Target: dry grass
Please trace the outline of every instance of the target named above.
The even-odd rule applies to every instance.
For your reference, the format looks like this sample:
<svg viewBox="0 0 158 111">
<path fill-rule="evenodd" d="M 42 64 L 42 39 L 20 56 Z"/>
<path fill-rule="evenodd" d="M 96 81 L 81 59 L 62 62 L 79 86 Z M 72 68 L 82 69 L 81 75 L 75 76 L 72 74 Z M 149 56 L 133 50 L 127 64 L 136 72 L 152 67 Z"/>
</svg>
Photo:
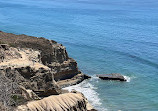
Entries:
<svg viewBox="0 0 158 111">
<path fill-rule="evenodd" d="M 50 41 L 46 39 L 41 37 L 41 38 L 31 36 L 23 35 L 25 34 L 20 35 L 16 35 L 11 33 L 7 33 L 0 31 L 0 43 L 6 43 L 11 46 L 15 47 L 30 48 L 31 48 L 42 51 L 44 53 L 42 54 L 50 53 L 51 49 L 52 51 L 51 47 L 51 43 L 55 44 L 56 44 L 58 43 L 52 40 L 51 41 L 50 43 Z"/>
</svg>

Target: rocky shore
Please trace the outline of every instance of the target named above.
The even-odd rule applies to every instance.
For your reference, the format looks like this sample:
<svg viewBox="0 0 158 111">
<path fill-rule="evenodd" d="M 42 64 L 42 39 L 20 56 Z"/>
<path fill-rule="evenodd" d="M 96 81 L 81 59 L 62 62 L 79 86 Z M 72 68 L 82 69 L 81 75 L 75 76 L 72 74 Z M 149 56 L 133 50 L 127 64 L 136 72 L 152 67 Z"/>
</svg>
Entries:
<svg viewBox="0 0 158 111">
<path fill-rule="evenodd" d="M 0 110 L 6 110 L 27 111 L 63 111 L 67 110 L 70 111 L 95 111 L 84 96 L 78 92 L 69 92 L 61 88 L 64 87 L 77 84 L 90 77 L 85 75 L 78 69 L 76 61 L 68 56 L 66 49 L 63 45 L 51 40 L 24 35 L 17 35 L 0 31 L 0 90 Z"/>
</svg>

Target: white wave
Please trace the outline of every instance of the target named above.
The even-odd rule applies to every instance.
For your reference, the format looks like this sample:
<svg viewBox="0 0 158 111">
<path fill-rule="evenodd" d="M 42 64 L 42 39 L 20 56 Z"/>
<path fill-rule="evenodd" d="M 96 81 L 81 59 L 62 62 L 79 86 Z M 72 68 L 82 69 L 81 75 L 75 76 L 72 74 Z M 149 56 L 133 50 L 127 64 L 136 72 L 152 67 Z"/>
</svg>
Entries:
<svg viewBox="0 0 158 111">
<path fill-rule="evenodd" d="M 93 75 L 93 77 L 92 75 L 90 81 L 100 82 L 98 81 L 100 80 L 99 77 Z"/>
<path fill-rule="evenodd" d="M 88 100 L 92 106 L 100 111 L 108 111 L 100 105 L 102 105 L 103 104 L 99 101 L 101 101 L 99 97 L 99 94 L 94 90 L 98 89 L 92 85 L 92 84 L 88 82 L 88 80 L 87 80 L 85 81 L 84 81 L 81 83 L 77 85 L 71 86 L 64 88 L 65 89 L 69 90 L 70 91 L 74 89 L 75 90 L 83 93 Z"/>
<path fill-rule="evenodd" d="M 124 76 L 124 78 L 128 81 L 126 82 L 130 82 L 131 78 L 128 76 Z"/>
</svg>

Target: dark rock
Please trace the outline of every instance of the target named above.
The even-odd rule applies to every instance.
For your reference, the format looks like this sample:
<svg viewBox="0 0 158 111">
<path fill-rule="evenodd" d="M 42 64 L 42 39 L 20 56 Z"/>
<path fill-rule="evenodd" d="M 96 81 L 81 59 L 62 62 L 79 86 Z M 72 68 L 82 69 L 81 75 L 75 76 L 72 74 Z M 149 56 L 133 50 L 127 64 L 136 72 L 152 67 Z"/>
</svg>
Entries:
<svg viewBox="0 0 158 111">
<path fill-rule="evenodd" d="M 95 109 L 90 109 L 92 110 L 87 110 L 90 111 L 99 111 Z"/>
<path fill-rule="evenodd" d="M 88 79 L 92 77 L 91 76 L 84 74 L 84 79 Z"/>
<path fill-rule="evenodd" d="M 0 48 L 3 48 L 4 50 L 8 50 L 8 45 L 6 44 L 0 44 Z"/>
<path fill-rule="evenodd" d="M 111 73 L 113 74 L 101 74 L 96 76 L 103 80 L 113 80 L 126 81 L 126 79 L 124 78 L 125 77 L 120 74 L 116 73 Z"/>
</svg>

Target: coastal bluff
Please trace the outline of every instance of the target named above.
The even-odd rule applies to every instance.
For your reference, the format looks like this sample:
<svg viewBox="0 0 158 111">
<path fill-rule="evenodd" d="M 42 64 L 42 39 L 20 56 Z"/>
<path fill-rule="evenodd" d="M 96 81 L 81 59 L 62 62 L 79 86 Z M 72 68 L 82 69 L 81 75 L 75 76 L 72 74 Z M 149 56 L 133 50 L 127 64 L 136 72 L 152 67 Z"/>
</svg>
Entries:
<svg viewBox="0 0 158 111">
<path fill-rule="evenodd" d="M 8 110 L 7 108 L 8 106 L 13 107 L 21 105 L 25 106 L 30 105 L 30 101 L 34 101 L 33 103 L 39 104 L 39 110 L 41 106 L 47 108 L 43 105 L 48 105 L 47 101 L 46 103 L 41 102 L 46 98 L 53 103 L 50 104 L 57 104 L 55 100 L 59 100 L 59 105 L 56 107 L 49 106 L 52 111 L 63 111 L 61 110 L 64 106 L 68 111 L 75 111 L 77 107 L 79 111 L 90 111 L 94 110 L 91 106 L 88 110 L 86 102 L 85 103 L 86 98 L 82 95 L 73 94 L 61 88 L 64 87 L 77 84 L 90 77 L 81 72 L 77 67 L 77 63 L 74 59 L 69 57 L 65 47 L 61 44 L 60 44 L 55 41 L 46 39 L 42 37 L 38 38 L 39 37 L 28 36 L 23 34 L 21 35 L 16 35 L 11 33 L 7 33 L 0 31 L 0 77 L 1 81 L 0 82 L 0 86 L 7 90 L 10 88 L 11 92 L 7 93 L 8 99 L 1 99 L 7 95 L 2 95 L 0 96 L 0 109 L 2 108 Z M 70 103 L 65 103 L 63 99 L 68 96 Z M 33 110 L 31 105 L 31 111 L 37 111 L 36 108 Z M 29 111 L 29 107 L 27 107 L 24 111 Z M 66 107 L 65 104 L 70 104 Z M 15 102 L 9 102 L 13 100 Z M 82 106 L 80 109 L 80 105 Z M 2 89 L 1 92 L 2 93 Z"/>
<path fill-rule="evenodd" d="M 77 66 L 77 62 L 72 58 L 69 57 L 67 53 L 66 49 L 63 45 L 58 43 L 55 41 L 46 39 L 42 37 L 39 38 L 37 37 L 28 36 L 23 34 L 21 35 L 16 35 L 11 33 L 7 33 L 0 31 L 0 43 L 3 44 L 8 44 L 8 46 L 16 48 L 25 48 L 34 50 L 39 52 L 38 56 L 37 54 L 38 61 L 34 59 L 30 60 L 34 62 L 39 62 L 50 69 L 52 74 L 54 75 L 54 79 L 57 83 L 58 82 L 62 83 L 62 87 L 69 85 L 73 85 L 80 82 L 84 80 L 85 75 L 81 73 Z M 69 83 L 68 81 L 71 81 L 72 78 L 77 79 L 78 79 L 78 81 L 70 82 L 72 84 L 67 84 Z M 65 84 L 61 81 L 63 80 L 67 80 L 67 81 Z M 5 60 L 8 58 L 4 57 L 4 61 Z M 3 55 L 2 53 L 1 55 Z"/>
</svg>

